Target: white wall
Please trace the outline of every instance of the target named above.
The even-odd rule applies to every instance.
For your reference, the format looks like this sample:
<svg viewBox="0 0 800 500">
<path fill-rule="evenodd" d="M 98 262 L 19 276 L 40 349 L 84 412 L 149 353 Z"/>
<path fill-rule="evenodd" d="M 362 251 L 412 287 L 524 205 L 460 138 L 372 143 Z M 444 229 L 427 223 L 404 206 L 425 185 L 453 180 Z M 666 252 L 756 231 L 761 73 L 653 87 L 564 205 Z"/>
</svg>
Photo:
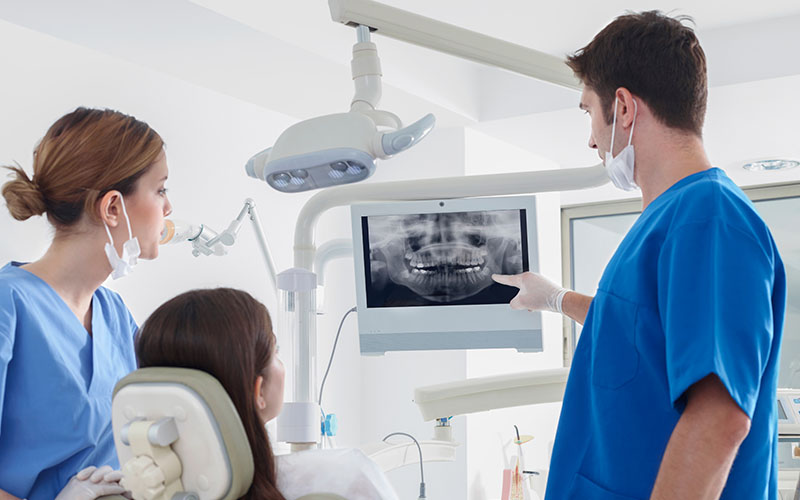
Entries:
<svg viewBox="0 0 800 500">
<path fill-rule="evenodd" d="M 514 435 L 514 424 L 518 426 L 521 434 L 534 435 L 534 440 L 524 446 L 525 466 L 529 469 L 548 469 L 551 442 L 554 438 L 561 404 L 547 404 L 490 411 L 466 416 L 467 432 L 467 479 L 469 500 L 484 500 L 500 498 L 502 482 L 502 470 L 510 466 L 515 447 L 507 445 Z M 540 353 L 519 353 L 512 349 L 467 351 L 467 377 L 476 377 L 561 367 L 563 363 L 562 336 L 562 322 L 560 316 L 552 313 L 542 313 L 544 351 Z M 476 130 L 468 130 L 466 146 L 466 174 L 505 173 L 555 169 L 559 166 L 553 161 L 486 135 Z M 537 224 L 539 263 L 539 271 L 554 282 L 561 283 L 560 224 L 560 193 L 546 193 L 537 195 Z"/>
</svg>

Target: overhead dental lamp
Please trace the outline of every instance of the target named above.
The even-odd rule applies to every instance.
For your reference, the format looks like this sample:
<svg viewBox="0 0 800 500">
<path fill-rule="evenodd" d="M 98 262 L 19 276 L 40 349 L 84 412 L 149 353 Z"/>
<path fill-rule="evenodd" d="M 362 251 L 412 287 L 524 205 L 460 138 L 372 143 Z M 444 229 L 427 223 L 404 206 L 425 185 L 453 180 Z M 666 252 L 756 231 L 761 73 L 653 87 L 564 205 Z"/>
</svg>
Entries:
<svg viewBox="0 0 800 500">
<path fill-rule="evenodd" d="M 357 26 L 358 41 L 353 48 L 352 73 L 356 91 L 349 112 L 316 117 L 295 124 L 281 134 L 273 146 L 254 155 L 244 166 L 248 175 L 266 182 L 275 189 L 287 193 L 298 192 L 361 181 L 375 173 L 377 159 L 386 159 L 413 146 L 428 134 L 435 124 L 435 118 L 431 113 L 405 128 L 394 113 L 376 109 L 381 97 L 381 68 L 375 44 L 370 42 L 370 32 L 367 26 Z"/>
</svg>

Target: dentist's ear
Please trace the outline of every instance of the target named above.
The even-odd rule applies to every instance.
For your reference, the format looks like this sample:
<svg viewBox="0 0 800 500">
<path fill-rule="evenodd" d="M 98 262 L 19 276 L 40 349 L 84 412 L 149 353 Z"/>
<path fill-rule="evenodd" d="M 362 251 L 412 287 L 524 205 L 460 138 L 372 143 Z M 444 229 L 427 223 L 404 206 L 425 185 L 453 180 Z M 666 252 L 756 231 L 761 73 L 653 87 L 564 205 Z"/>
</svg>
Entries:
<svg viewBox="0 0 800 500">
<path fill-rule="evenodd" d="M 262 389 L 264 380 L 263 376 L 259 375 L 256 380 L 255 385 L 255 397 L 256 407 L 260 410 L 266 409 L 266 401 L 262 394 Z"/>
<path fill-rule="evenodd" d="M 114 190 L 108 192 L 99 199 L 97 203 L 97 214 L 101 222 L 105 222 L 111 228 L 115 227 L 120 223 L 122 210 L 121 205 L 121 192 Z"/>
<path fill-rule="evenodd" d="M 635 102 L 635 97 L 627 88 L 621 87 L 616 90 L 615 96 L 619 103 L 618 115 L 617 120 L 622 126 L 626 130 L 630 128 L 634 122 L 636 114 L 638 110 L 638 103 Z"/>
</svg>

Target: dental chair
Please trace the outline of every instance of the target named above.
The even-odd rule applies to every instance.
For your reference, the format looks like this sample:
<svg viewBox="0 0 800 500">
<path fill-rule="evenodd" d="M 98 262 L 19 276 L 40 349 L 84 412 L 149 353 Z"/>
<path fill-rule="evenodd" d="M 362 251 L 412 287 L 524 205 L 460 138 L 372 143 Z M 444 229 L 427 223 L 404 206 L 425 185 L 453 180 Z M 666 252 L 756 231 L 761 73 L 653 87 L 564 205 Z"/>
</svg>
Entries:
<svg viewBox="0 0 800 500">
<path fill-rule="evenodd" d="M 123 475 L 122 486 L 131 492 L 135 500 L 235 500 L 245 494 L 252 483 L 254 468 L 251 449 L 238 413 L 224 388 L 213 376 L 199 370 L 169 367 L 151 367 L 137 370 L 120 380 L 114 389 L 112 405 L 112 422 L 115 445 Z M 315 494 L 297 500 L 347 500 L 338 496 Z M 126 500 L 121 496 L 104 496 L 102 500 Z"/>
</svg>

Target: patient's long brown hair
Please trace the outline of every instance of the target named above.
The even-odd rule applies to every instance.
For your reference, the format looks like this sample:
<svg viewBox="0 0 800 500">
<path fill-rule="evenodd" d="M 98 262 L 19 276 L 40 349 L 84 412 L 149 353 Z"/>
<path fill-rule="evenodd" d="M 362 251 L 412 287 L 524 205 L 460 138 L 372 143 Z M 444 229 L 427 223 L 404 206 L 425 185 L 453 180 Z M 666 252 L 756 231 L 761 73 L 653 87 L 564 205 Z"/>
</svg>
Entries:
<svg viewBox="0 0 800 500">
<path fill-rule="evenodd" d="M 136 349 L 140 366 L 171 366 L 198 369 L 213 375 L 227 391 L 241 418 L 252 450 L 255 468 L 253 483 L 243 499 L 262 500 L 285 500 L 276 487 L 275 461 L 265 429 L 255 405 L 255 381 L 259 375 L 267 377 L 267 370 L 274 352 L 275 339 L 269 314 L 265 306 L 246 292 L 227 288 L 188 291 L 161 305 L 147 320 L 139 332 Z"/>
</svg>

